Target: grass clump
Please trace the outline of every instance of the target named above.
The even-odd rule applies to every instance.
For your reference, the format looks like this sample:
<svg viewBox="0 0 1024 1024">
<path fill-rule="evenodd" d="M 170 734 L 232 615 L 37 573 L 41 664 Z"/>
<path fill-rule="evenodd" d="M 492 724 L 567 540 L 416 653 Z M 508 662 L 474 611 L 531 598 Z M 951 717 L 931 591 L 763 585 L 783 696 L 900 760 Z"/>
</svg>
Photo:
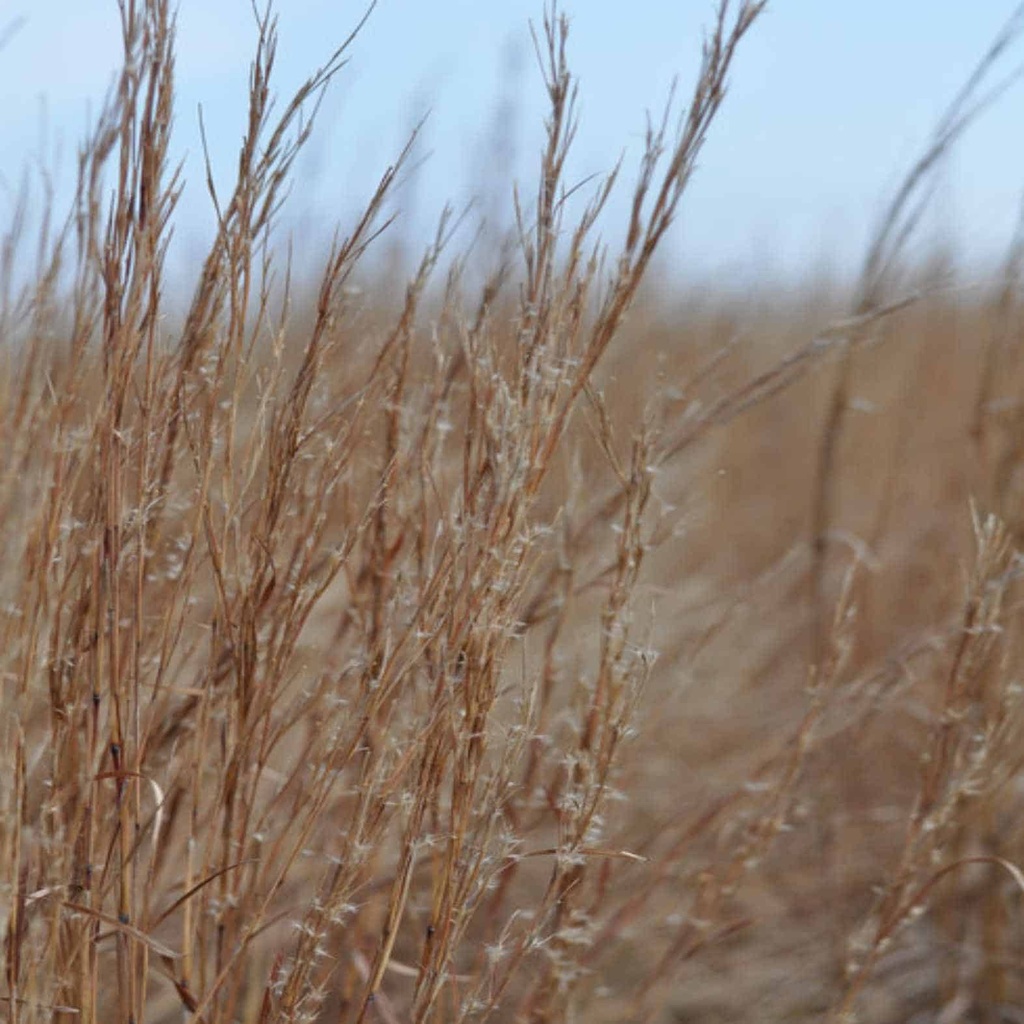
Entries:
<svg viewBox="0 0 1024 1024">
<path fill-rule="evenodd" d="M 1013 480 L 1020 435 L 1011 400 L 1020 373 L 1009 344 L 1019 318 L 1015 256 L 997 295 L 969 307 L 926 279 L 914 303 L 893 282 L 929 173 L 962 130 L 974 93 L 1015 36 L 1001 36 L 897 196 L 846 319 L 793 307 L 666 311 L 641 291 L 722 100 L 733 59 L 765 3 L 719 4 L 689 103 L 648 126 L 621 250 L 608 253 L 594 232 L 621 171 L 598 182 L 575 220 L 564 170 L 577 123 L 565 17 L 551 7 L 535 40 L 550 106 L 534 197 L 514 196 L 515 239 L 479 287 L 467 256 L 450 257 L 450 211 L 397 297 L 364 270 L 411 143 L 346 234 L 339 233 L 308 303 L 301 304 L 273 232 L 295 159 L 314 127 L 310 112 L 343 63 L 354 36 L 274 115 L 272 77 L 277 41 L 272 13 L 262 14 L 235 183 L 223 196 L 208 182 L 218 225 L 183 316 L 169 310 L 164 266 L 181 180 L 168 158 L 174 91 L 174 21 L 165 0 L 122 4 L 124 70 L 80 155 L 74 209 L 39 238 L 37 270 L 23 289 L 24 220 L 16 218 L 4 244 L 2 437 L 0 901 L 4 923 L 3 1011 L 11 1021 L 531 1021 L 850 1017 L 863 1006 L 881 1020 L 928 1008 L 995 1021 L 1020 988 L 1007 959 L 1022 941 L 1001 883 L 1019 883 L 1014 819 L 1020 726 Z M 960 612 L 948 568 L 966 549 L 967 493 L 1003 515 L 974 511 L 972 568 Z M 954 439 L 937 454 L 905 421 L 907 407 L 932 410 Z M 904 477 L 938 467 L 958 482 L 937 499 Z M 949 380 L 931 363 L 937 345 L 957 361 Z M 897 978 L 885 973 L 897 943 L 910 958 Z M 886 456 L 884 473 L 864 469 L 863 447 Z M 629 394 L 631 379 L 662 381 L 646 398 Z M 881 409 L 865 439 L 853 411 Z M 786 462 L 764 476 L 766 438 Z M 957 540 L 920 563 L 935 532 Z M 733 492 L 714 491 L 724 466 Z"/>
</svg>

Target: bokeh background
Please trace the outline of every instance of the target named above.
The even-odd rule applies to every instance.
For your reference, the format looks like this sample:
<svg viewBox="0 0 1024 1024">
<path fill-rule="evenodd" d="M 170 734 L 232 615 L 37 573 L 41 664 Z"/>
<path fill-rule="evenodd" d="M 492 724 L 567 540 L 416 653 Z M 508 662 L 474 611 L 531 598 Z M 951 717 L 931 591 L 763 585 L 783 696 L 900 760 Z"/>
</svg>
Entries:
<svg viewBox="0 0 1024 1024">
<path fill-rule="evenodd" d="M 927 140 L 934 123 L 1013 9 L 1008 0 L 831 3 L 786 0 L 771 5 L 736 66 L 727 105 L 712 132 L 667 255 L 677 273 L 699 279 L 797 277 L 826 266 L 842 274 L 856 268 L 884 201 Z M 528 25 L 543 14 L 540 1 L 380 0 L 351 52 L 351 61 L 327 96 L 320 127 L 299 168 L 300 178 L 286 221 L 308 242 L 357 211 L 417 120 L 428 115 L 420 146 L 421 163 L 402 194 L 402 232 L 410 241 L 428 236 L 444 201 L 462 205 L 475 196 L 492 220 L 505 215 L 511 181 L 533 182 L 545 106 Z M 72 179 L 76 143 L 110 83 L 119 57 L 117 4 L 110 0 L 5 0 L 0 9 L 0 186 L 8 203 L 29 154 L 41 155 L 66 190 Z M 624 151 L 628 163 L 639 155 L 646 110 L 660 111 L 675 75 L 684 94 L 692 84 L 702 32 L 712 14 L 710 2 L 580 0 L 562 5 L 572 15 L 571 60 L 581 82 L 580 127 L 572 171 L 576 177 L 607 170 Z M 182 0 L 179 9 L 177 145 L 189 181 L 178 224 L 177 272 L 184 271 L 213 228 L 204 185 L 197 109 L 202 105 L 217 181 L 229 181 L 246 93 L 246 69 L 257 32 L 249 0 Z M 967 267 L 980 268 L 1001 258 L 1015 222 L 1024 162 L 1020 115 L 1024 90 L 1016 86 L 977 122 L 946 168 L 922 243 L 947 245 Z M 365 12 L 366 4 L 332 0 L 288 0 L 280 5 L 279 88 L 283 96 L 343 40 Z M 608 223 L 621 222 L 624 191 Z"/>
</svg>

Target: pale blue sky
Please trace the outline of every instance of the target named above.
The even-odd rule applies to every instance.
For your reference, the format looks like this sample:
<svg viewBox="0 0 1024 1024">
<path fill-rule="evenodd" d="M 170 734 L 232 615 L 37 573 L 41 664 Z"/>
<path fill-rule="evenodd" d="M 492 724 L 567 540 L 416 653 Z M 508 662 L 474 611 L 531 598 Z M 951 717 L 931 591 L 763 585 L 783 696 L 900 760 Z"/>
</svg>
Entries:
<svg viewBox="0 0 1024 1024">
<path fill-rule="evenodd" d="M 740 53 L 721 120 L 714 128 L 671 246 L 672 261 L 697 277 L 726 268 L 799 271 L 829 260 L 854 263 L 883 200 L 927 139 L 935 120 L 1014 6 L 1006 0 L 774 0 Z M 414 232 L 425 232 L 446 198 L 462 202 L 485 182 L 503 197 L 513 176 L 531 189 L 544 106 L 526 24 L 541 14 L 541 0 L 381 0 L 325 104 L 319 133 L 302 165 L 303 178 L 289 209 L 302 234 L 350 217 L 419 114 L 431 110 L 425 147 L 431 153 L 404 205 Z M 581 127 L 573 170 L 576 176 L 610 167 L 623 149 L 636 159 L 646 108 L 659 108 L 676 73 L 685 92 L 693 81 L 702 27 L 711 18 L 711 0 L 564 0 L 573 21 L 569 54 L 581 84 Z M 22 15 L 25 22 L 0 53 L 0 175 L 10 185 L 27 155 L 39 151 L 41 98 L 46 97 L 51 138 L 60 140 L 66 170 L 90 105 L 95 110 L 117 63 L 118 27 L 115 0 L 0 0 L 0 29 Z M 185 249 L 210 229 L 210 215 L 202 184 L 196 108 L 202 101 L 219 174 L 229 172 L 240 134 L 248 64 L 255 33 L 249 0 L 180 0 L 178 143 L 190 182 L 178 230 Z M 1024 177 L 1024 89 L 1016 87 L 965 139 L 942 184 L 932 231 L 956 236 L 965 258 L 997 256 L 1012 230 Z M 364 5 L 341 0 L 280 0 L 280 94 L 326 57 L 356 21 Z M 503 165 L 493 167 L 495 109 L 511 102 L 516 130 L 504 143 Z"/>
</svg>

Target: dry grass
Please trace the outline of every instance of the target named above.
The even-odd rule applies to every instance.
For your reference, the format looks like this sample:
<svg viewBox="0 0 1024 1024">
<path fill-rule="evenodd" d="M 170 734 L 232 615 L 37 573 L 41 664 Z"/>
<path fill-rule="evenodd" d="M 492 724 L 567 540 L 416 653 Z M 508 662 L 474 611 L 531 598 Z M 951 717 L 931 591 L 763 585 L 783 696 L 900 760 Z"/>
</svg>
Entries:
<svg viewBox="0 0 1024 1024">
<path fill-rule="evenodd" d="M 173 102 L 173 27 L 165 0 L 124 4 L 125 73 L 81 153 L 75 209 L 38 240 L 31 284 L 18 289 L 31 249 L 17 217 L 4 244 L 0 598 L 0 906 L 4 912 L 2 1010 L 9 1021 L 458 1021 L 1013 1020 L 1024 996 L 1022 915 L 1020 565 L 1024 370 L 1014 344 L 1022 326 L 1017 249 L 993 288 L 956 289 L 940 265 L 910 284 L 898 274 L 935 167 L 984 98 L 983 85 L 1016 38 L 1016 22 L 995 42 L 894 201 L 849 302 L 810 293 L 769 302 L 657 300 L 641 288 L 721 101 L 729 65 L 764 4 L 720 5 L 690 103 L 649 128 L 622 251 L 605 252 L 593 229 L 619 174 L 597 184 L 580 219 L 568 222 L 564 165 L 576 125 L 564 19 L 552 8 L 536 40 L 551 107 L 535 196 L 516 196 L 516 243 L 480 290 L 446 249 L 454 219 L 448 214 L 401 294 L 353 289 L 408 151 L 383 177 L 362 218 L 336 243 L 309 304 L 298 304 L 272 230 L 295 158 L 313 127 L 310 112 L 344 59 L 348 43 L 273 117 L 274 20 L 265 16 L 252 69 L 249 117 L 231 195 L 211 195 L 220 225 L 183 318 L 167 313 L 162 268 L 180 182 L 166 157 Z"/>
</svg>

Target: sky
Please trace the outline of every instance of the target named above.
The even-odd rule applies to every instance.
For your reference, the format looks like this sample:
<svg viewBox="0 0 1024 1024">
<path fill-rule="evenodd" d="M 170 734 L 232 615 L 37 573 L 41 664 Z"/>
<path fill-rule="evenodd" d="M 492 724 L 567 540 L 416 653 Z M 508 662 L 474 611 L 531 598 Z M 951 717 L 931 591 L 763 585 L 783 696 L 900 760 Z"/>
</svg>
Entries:
<svg viewBox="0 0 1024 1024">
<path fill-rule="evenodd" d="M 738 54 L 724 108 L 711 133 L 662 261 L 672 273 L 699 278 L 723 274 L 809 275 L 828 267 L 855 269 L 886 200 L 929 139 L 933 125 L 1015 6 L 1008 0 L 773 0 Z M 321 110 L 318 132 L 302 160 L 283 224 L 298 240 L 327 238 L 334 224 L 349 224 L 418 119 L 427 115 L 417 170 L 396 204 L 407 238 L 425 239 L 444 203 L 482 199 L 477 210 L 508 210 L 513 180 L 529 195 L 534 188 L 546 108 L 528 27 L 542 15 L 542 0 L 379 0 Z M 11 196 L 27 163 L 57 168 L 58 197 L 66 194 L 78 139 L 111 82 L 120 56 L 116 0 L 0 0 L 0 171 L 0 227 L 10 215 Z M 627 174 L 640 155 L 646 111 L 660 111 L 675 76 L 684 97 L 694 82 L 703 29 L 712 17 L 712 0 L 562 0 L 572 23 L 568 54 L 580 86 L 580 127 L 569 179 L 607 170 L 623 155 Z M 212 230 L 213 218 L 205 191 L 197 110 L 202 105 L 217 181 L 225 187 L 241 137 L 248 68 L 256 33 L 250 0 L 179 0 L 177 147 L 188 183 L 180 211 L 175 257 L 185 268 Z M 969 266 L 999 259 L 1010 239 L 1024 182 L 1024 88 L 1016 84 L 965 137 L 943 173 L 924 241 L 951 243 Z M 279 95 L 284 99 L 350 32 L 367 5 L 346 0 L 279 0 Z M 606 233 L 612 238 L 628 207 L 625 187 L 610 207 Z M 1022 44 L 1005 67 L 1024 62 Z"/>
</svg>

